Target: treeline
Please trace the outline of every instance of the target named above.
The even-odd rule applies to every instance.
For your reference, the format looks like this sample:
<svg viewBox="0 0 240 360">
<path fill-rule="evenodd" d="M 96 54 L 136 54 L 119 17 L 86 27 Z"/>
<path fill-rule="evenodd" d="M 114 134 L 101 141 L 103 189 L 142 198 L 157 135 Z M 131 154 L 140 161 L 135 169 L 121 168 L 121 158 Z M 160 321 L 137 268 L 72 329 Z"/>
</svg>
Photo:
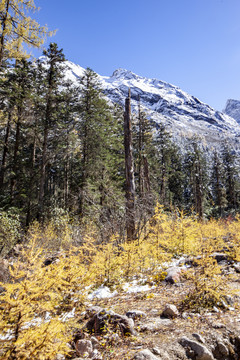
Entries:
<svg viewBox="0 0 240 360">
<path fill-rule="evenodd" d="M 1 165 L 0 170 L 0 207 L 6 211 L 17 211 L 20 215 L 23 223 L 28 226 L 35 219 L 42 221 L 51 218 L 58 211 L 66 212 L 81 220 L 84 227 L 93 222 L 103 238 L 117 232 L 124 236 L 126 219 L 125 212 L 125 175 L 124 132 L 123 125 L 124 111 L 120 106 L 109 104 L 103 94 L 97 76 L 91 69 L 87 69 L 77 85 L 63 79 L 65 54 L 53 42 L 44 53 L 44 57 L 34 62 L 23 60 L 1 68 L 0 85 L 0 117 L 1 121 L 0 140 Z M 187 150 L 182 151 L 162 125 L 155 125 L 142 111 L 139 105 L 139 113 L 133 116 L 133 150 L 136 193 L 136 225 L 139 232 L 143 223 L 152 215 L 157 201 L 164 205 L 166 210 L 180 209 L 190 212 L 194 211 L 200 218 L 213 216 L 220 217 L 239 210 L 240 202 L 238 193 L 239 181 L 235 156 L 225 142 L 220 152 L 206 158 L 197 138 L 190 140 Z"/>
</svg>

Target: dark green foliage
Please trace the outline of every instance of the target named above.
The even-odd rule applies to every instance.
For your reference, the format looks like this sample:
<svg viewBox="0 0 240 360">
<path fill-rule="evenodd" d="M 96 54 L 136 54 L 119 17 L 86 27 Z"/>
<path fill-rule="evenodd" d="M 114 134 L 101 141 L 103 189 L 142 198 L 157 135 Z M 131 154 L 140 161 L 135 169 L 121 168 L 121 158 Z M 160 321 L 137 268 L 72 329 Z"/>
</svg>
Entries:
<svg viewBox="0 0 240 360">
<path fill-rule="evenodd" d="M 215 150 L 213 158 L 212 171 L 211 177 L 212 193 L 212 201 L 213 201 L 212 205 L 213 209 L 212 214 L 215 216 L 222 217 L 227 204 L 226 192 L 225 183 L 225 173 L 223 165 L 223 162 L 221 158 L 217 153 Z"/>
<path fill-rule="evenodd" d="M 222 158 L 224 173 L 224 178 L 226 195 L 227 203 L 227 210 L 232 211 L 236 211 L 239 206 L 239 180 L 237 168 L 236 163 L 236 157 L 235 153 L 231 150 L 229 144 L 225 143 L 224 143 L 222 151 Z"/>
<path fill-rule="evenodd" d="M 192 209 L 198 214 L 199 218 L 203 218 L 206 209 L 207 197 L 207 193 L 208 177 L 206 159 L 203 153 L 198 144 L 200 140 L 196 137 L 197 138 L 193 138 L 190 144 L 190 148 L 186 154 L 185 159 L 184 165 L 185 175 L 186 173 L 185 182 L 185 202 L 187 209 L 191 210 Z"/>
<path fill-rule="evenodd" d="M 157 129 L 157 134 L 155 140 L 155 144 L 157 151 L 157 155 L 156 170 L 155 170 L 159 195 L 160 203 L 164 205 L 166 208 L 170 209 L 175 206 L 180 208 L 182 207 L 183 193 L 183 180 L 182 157 L 180 150 L 177 145 L 174 144 L 169 133 L 165 130 L 167 129 L 161 123 Z"/>
<path fill-rule="evenodd" d="M 96 75 L 91 69 L 87 69 L 81 81 L 81 96 L 79 104 L 79 121 L 77 127 L 79 137 L 81 145 L 81 160 L 79 164 L 79 175 L 78 180 L 80 197 L 79 200 L 79 211 L 82 218 L 89 216 L 95 219 L 97 223 L 111 223 L 113 214 L 122 204 L 122 188 L 123 184 L 122 169 L 124 165 L 123 150 L 122 125 L 117 115 L 108 105 L 102 94 L 99 82 Z"/>
<path fill-rule="evenodd" d="M 3 210 L 14 208 L 19 212 L 22 223 L 29 225 L 34 219 L 45 219 L 52 216 L 54 208 L 62 209 L 81 221 L 83 227 L 92 221 L 100 235 L 100 239 L 107 239 L 114 233 L 120 233 L 124 238 L 125 218 L 125 177 L 123 131 L 123 108 L 109 104 L 104 96 L 97 76 L 91 69 L 87 70 L 77 86 L 63 78 L 64 56 L 55 43 L 50 45 L 44 53 L 45 57 L 33 63 L 25 61 L 18 62 L 13 66 L 7 65 L 0 74 L 0 205 Z M 197 138 L 186 144 L 184 150 L 180 150 L 163 125 L 154 123 L 141 109 L 139 101 L 139 110 L 137 115 L 133 115 L 133 150 L 136 190 L 136 225 L 139 236 L 142 226 L 152 214 L 157 201 L 170 211 L 176 208 L 190 212 L 194 210 L 200 218 L 212 216 L 220 217 L 236 213 L 239 209 L 239 178 L 236 155 L 228 144 L 223 144 L 222 151 L 206 158 Z"/>
</svg>

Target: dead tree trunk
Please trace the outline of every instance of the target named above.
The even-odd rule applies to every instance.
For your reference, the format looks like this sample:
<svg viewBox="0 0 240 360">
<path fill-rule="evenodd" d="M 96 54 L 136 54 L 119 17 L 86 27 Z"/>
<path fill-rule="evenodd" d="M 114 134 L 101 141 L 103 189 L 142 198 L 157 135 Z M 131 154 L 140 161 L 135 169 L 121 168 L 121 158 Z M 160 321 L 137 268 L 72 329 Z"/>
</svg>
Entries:
<svg viewBox="0 0 240 360">
<path fill-rule="evenodd" d="M 134 172 L 134 168 L 132 150 L 132 132 L 131 115 L 130 88 L 129 93 L 126 99 L 125 103 L 124 124 L 124 136 L 125 158 L 125 164 L 126 186 L 126 221 L 127 241 L 134 240 L 136 235 L 135 226 L 135 189 Z"/>
</svg>

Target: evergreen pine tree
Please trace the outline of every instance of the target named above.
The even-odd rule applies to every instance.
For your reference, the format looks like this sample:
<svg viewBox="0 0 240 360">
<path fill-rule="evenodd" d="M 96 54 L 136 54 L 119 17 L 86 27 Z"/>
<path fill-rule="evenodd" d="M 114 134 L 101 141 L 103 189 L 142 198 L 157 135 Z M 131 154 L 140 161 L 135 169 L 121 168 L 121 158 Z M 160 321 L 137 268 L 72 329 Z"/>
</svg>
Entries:
<svg viewBox="0 0 240 360">
<path fill-rule="evenodd" d="M 155 139 L 155 144 L 157 151 L 156 176 L 156 184 L 155 186 L 157 190 L 159 198 L 160 203 L 167 208 L 171 208 L 173 204 L 175 206 L 180 206 L 182 201 L 182 195 L 183 191 L 182 182 L 183 178 L 182 161 L 180 151 L 175 143 L 174 145 L 170 135 L 163 124 L 160 124 L 157 128 L 157 133 Z"/>
<path fill-rule="evenodd" d="M 58 104 L 62 74 L 61 64 L 65 59 L 62 49 L 59 50 L 56 43 L 51 43 L 46 51 L 44 51 L 45 59 L 46 75 L 44 83 L 45 85 L 45 92 L 44 96 L 45 100 L 45 104 L 42 115 L 43 136 L 42 151 L 41 164 L 40 175 L 38 212 L 39 216 L 43 216 L 45 198 L 47 185 L 47 170 L 51 171 L 47 167 L 49 163 L 49 136 L 51 131 L 56 123 L 58 116 Z"/>
<path fill-rule="evenodd" d="M 213 209 L 213 215 L 222 217 L 224 213 L 224 210 L 227 204 L 226 194 L 226 190 L 224 186 L 224 172 L 222 160 L 218 155 L 217 151 L 215 151 L 213 157 L 212 169 L 211 182 L 212 187 Z"/>
<path fill-rule="evenodd" d="M 227 202 L 227 210 L 234 211 L 238 208 L 239 201 L 238 200 L 238 196 L 239 180 L 237 174 L 238 174 L 236 164 L 236 156 L 233 151 L 231 151 L 229 144 L 225 142 L 223 146 L 222 153 L 222 157 L 225 176 L 225 183 Z"/>
<path fill-rule="evenodd" d="M 87 68 L 81 82 L 82 91 L 79 106 L 79 117 L 78 131 L 81 144 L 81 150 L 82 156 L 80 165 L 79 182 L 80 197 L 79 200 L 79 210 L 82 218 L 89 216 L 99 224 L 108 222 L 111 217 L 112 212 L 119 202 L 118 198 L 121 191 L 123 179 L 119 176 L 119 172 L 123 159 L 122 136 L 117 117 L 113 116 L 107 103 L 103 96 L 97 76 L 92 70 Z"/>
<path fill-rule="evenodd" d="M 185 197 L 186 204 L 188 209 L 191 210 L 191 206 L 192 207 L 200 219 L 203 218 L 205 208 L 207 199 L 207 186 L 208 182 L 207 177 L 207 171 L 206 160 L 201 149 L 198 144 L 199 141 L 197 137 L 194 137 L 191 141 L 190 145 L 190 149 L 187 153 L 185 157 L 185 162 L 184 166 L 186 174 Z"/>
<path fill-rule="evenodd" d="M 5 72 L 1 80 L 1 96 L 3 100 L 3 113 L 7 120 L 2 153 L 2 157 L 0 183 L 4 198 L 10 197 L 8 204 L 12 206 L 21 206 L 22 199 L 20 198 L 24 196 L 24 191 L 22 192 L 21 182 L 23 181 L 25 156 L 24 152 L 25 140 L 25 129 L 29 123 L 32 110 L 31 109 L 31 94 L 32 88 L 31 65 L 24 60 L 17 63 L 14 68 L 10 68 L 8 72 Z M 7 155 L 8 157 L 8 164 L 7 161 Z M 5 186 L 3 186 L 5 181 Z"/>
</svg>

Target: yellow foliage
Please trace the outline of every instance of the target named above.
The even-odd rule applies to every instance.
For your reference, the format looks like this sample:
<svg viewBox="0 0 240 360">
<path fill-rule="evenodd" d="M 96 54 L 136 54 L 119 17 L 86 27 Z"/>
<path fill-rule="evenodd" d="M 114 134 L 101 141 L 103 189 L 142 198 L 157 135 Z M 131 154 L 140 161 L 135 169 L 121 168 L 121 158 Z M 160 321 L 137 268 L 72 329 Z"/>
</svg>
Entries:
<svg viewBox="0 0 240 360">
<path fill-rule="evenodd" d="M 190 285 L 191 290 L 184 302 L 185 307 L 197 308 L 217 306 L 221 306 L 223 300 L 228 289 L 224 279 L 221 275 L 221 269 L 212 255 L 217 251 L 225 251 L 234 259 L 239 259 L 239 244 L 240 220 L 238 216 L 234 222 L 211 220 L 207 222 L 198 221 L 195 216 L 186 217 L 183 213 L 166 214 L 158 203 L 154 215 L 147 224 L 145 229 L 140 238 L 134 241 L 125 243 L 117 236 L 113 236 L 108 243 L 98 243 L 94 236 L 94 230 L 82 237 L 81 246 L 73 247 L 73 237 L 70 219 L 64 215 L 54 219 L 43 226 L 35 222 L 30 228 L 27 236 L 28 242 L 17 261 L 10 267 L 12 278 L 11 283 L 0 284 L 5 290 L 0 297 L 0 334 L 6 338 L 1 344 L 0 359 L 11 359 L 13 353 L 16 359 L 54 359 L 57 353 L 64 353 L 70 351 L 66 344 L 69 340 L 69 327 L 74 326 L 74 320 L 69 319 L 63 322 L 63 314 L 70 311 L 74 308 L 77 312 L 82 310 L 87 292 L 100 285 L 120 286 L 125 281 L 138 278 L 145 282 L 152 281 L 159 284 L 165 277 L 165 270 L 173 258 L 180 257 L 185 254 L 195 261 L 197 266 L 186 272 Z M 57 259 L 48 266 L 44 266 L 44 261 L 49 254 L 55 254 L 57 249 Z"/>
<path fill-rule="evenodd" d="M 2 18 L 0 29 L 0 38 L 1 42 L 0 49 L 0 61 L 2 60 L 3 54 L 8 58 L 14 58 L 18 60 L 29 57 L 29 56 L 25 50 L 23 44 L 24 44 L 30 47 L 40 48 L 44 43 L 47 36 L 52 36 L 55 32 L 49 32 L 47 26 L 40 26 L 34 18 L 29 16 L 29 13 L 33 13 L 39 9 L 36 6 L 34 0 L 2 0 L 0 3 L 0 11 Z"/>
<path fill-rule="evenodd" d="M 69 328 L 73 320 L 62 321 L 62 313 L 74 309 L 81 310 L 86 292 L 85 288 L 92 282 L 92 278 L 86 269 L 86 259 L 84 253 L 75 248 L 69 251 L 67 255 L 63 253 L 56 262 L 48 266 L 44 266 L 44 260 L 43 251 L 35 246 L 36 237 L 33 237 L 30 246 L 22 252 L 21 256 L 15 264 L 10 268 L 12 279 L 11 283 L 4 284 L 0 284 L 5 291 L 1 294 L 0 301 L 0 307 L 2 310 L 0 314 L 0 329 L 1 337 L 5 338 L 1 346 L 0 359 L 12 359 L 13 353 L 16 359 L 53 359 L 55 354 L 70 352 L 67 343 L 69 340 Z"/>
</svg>

